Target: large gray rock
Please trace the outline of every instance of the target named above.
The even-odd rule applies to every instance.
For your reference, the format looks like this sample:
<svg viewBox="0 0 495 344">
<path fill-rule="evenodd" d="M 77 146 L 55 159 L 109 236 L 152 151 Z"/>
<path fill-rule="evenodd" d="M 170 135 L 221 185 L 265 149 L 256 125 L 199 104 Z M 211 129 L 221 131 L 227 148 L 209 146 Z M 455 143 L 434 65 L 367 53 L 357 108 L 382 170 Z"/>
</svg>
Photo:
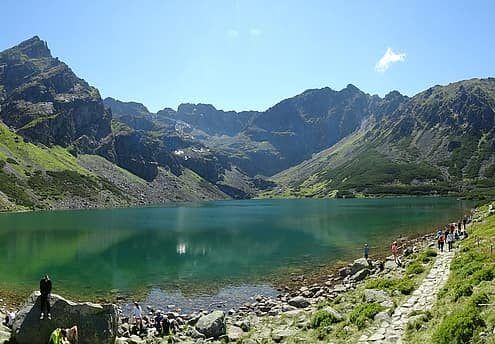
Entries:
<svg viewBox="0 0 495 344">
<path fill-rule="evenodd" d="M 391 298 L 385 291 L 372 289 L 365 289 L 364 292 L 364 297 L 366 302 L 376 302 L 387 308 L 393 307 L 394 306 L 393 302 Z"/>
<path fill-rule="evenodd" d="M 195 327 L 199 332 L 203 334 L 208 338 L 217 338 L 221 336 L 226 334 L 226 328 L 225 315 L 223 311 L 218 310 L 206 315 L 202 316 L 198 321 Z"/>
<path fill-rule="evenodd" d="M 350 276 L 351 275 L 353 275 L 359 271 L 370 267 L 368 261 L 364 258 L 358 258 L 360 259 L 356 259 L 352 264 L 350 268 L 351 270 Z"/>
<path fill-rule="evenodd" d="M 294 307 L 299 308 L 305 308 L 309 306 L 310 304 L 310 302 L 305 298 L 301 296 L 296 296 L 288 301 L 288 304 Z"/>
<path fill-rule="evenodd" d="M 361 281 L 367 277 L 372 272 L 368 269 L 367 268 L 360 270 L 353 275 L 352 275 L 351 279 L 356 282 Z"/>
<path fill-rule="evenodd" d="M 40 292 L 33 292 L 29 297 L 16 316 L 13 326 L 12 334 L 15 344 L 46 344 L 53 330 L 57 328 L 67 328 L 77 325 L 79 332 L 79 344 L 114 344 L 118 328 L 118 318 L 117 307 L 112 304 L 77 303 L 67 300 L 56 294 L 52 294 L 51 301 L 51 310 L 52 320 L 40 320 Z"/>
</svg>

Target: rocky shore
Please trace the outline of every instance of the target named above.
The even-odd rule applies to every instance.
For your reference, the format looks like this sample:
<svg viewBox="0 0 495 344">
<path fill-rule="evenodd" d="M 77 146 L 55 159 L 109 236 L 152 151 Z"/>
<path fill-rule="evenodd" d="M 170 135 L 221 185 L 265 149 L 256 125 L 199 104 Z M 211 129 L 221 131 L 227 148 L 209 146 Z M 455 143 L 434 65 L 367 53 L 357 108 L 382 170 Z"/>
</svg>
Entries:
<svg viewBox="0 0 495 344">
<path fill-rule="evenodd" d="M 256 343 L 269 336 L 268 342 L 284 342 L 284 338 L 289 337 L 299 329 L 309 328 L 311 316 L 326 302 L 338 299 L 362 287 L 364 282 L 385 276 L 404 273 L 404 268 L 397 266 L 392 257 L 384 257 L 380 259 L 367 260 L 362 257 L 340 268 L 333 274 L 310 278 L 298 276 L 289 284 L 278 289 L 280 293 L 275 297 L 260 295 L 253 297 L 252 302 L 246 303 L 236 309 L 231 309 L 226 312 L 220 310 L 195 312 L 182 314 L 172 310 L 165 310 L 161 312 L 169 321 L 172 331 L 164 336 L 159 336 L 153 323 L 157 310 L 149 306 L 145 308 L 144 326 L 142 330 L 129 323 L 129 314 L 125 314 L 123 308 L 109 305 L 81 304 L 70 302 L 57 295 L 54 301 L 53 321 L 44 323 L 47 327 L 40 328 L 23 324 L 26 318 L 23 314 L 34 313 L 37 306 L 36 294 L 32 295 L 18 313 L 12 331 L 4 326 L 0 330 L 0 344 L 12 335 L 15 344 L 29 343 L 29 336 L 46 337 L 50 331 L 57 327 L 70 327 L 76 325 L 88 324 L 88 313 L 82 313 L 78 308 L 92 309 L 91 307 L 107 311 L 95 312 L 91 310 L 90 314 L 103 316 L 94 327 L 106 334 L 105 339 L 97 339 L 98 343 L 176 343 L 229 342 Z M 401 242 L 403 263 L 407 264 L 409 258 L 433 244 L 433 235 L 425 235 L 414 239 L 398 238 Z M 365 294 L 366 301 L 377 301 L 382 307 L 393 309 L 394 303 L 392 298 L 381 290 L 368 290 Z M 289 326 L 277 329 L 273 328 L 264 334 L 260 328 L 285 321 L 285 319 L 292 319 Z M 81 331 L 79 343 L 86 343 L 85 337 L 92 339 L 91 343 L 96 343 L 94 335 L 87 326 Z M 324 312 L 330 312 L 335 319 L 342 319 L 346 315 L 327 305 Z M 32 324 L 40 322 L 31 317 Z M 68 316 L 77 313 L 80 317 Z"/>
</svg>

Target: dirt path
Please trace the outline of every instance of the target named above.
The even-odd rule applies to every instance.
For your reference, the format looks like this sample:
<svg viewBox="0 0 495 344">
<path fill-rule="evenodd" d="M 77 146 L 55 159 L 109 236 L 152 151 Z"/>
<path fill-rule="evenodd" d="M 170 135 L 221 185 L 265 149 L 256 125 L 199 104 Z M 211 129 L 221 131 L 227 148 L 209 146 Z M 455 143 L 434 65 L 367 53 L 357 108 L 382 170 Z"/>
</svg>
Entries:
<svg viewBox="0 0 495 344">
<path fill-rule="evenodd" d="M 359 340 L 360 343 L 403 343 L 402 337 L 408 323 L 412 318 L 411 313 L 414 311 L 425 311 L 431 309 L 436 300 L 438 291 L 444 286 L 448 278 L 450 270 L 450 264 L 456 251 L 445 252 L 438 255 L 432 268 L 427 276 L 419 287 L 405 303 L 395 309 L 394 313 L 389 321 L 383 321 L 379 328 L 370 336 L 364 335 Z"/>
</svg>

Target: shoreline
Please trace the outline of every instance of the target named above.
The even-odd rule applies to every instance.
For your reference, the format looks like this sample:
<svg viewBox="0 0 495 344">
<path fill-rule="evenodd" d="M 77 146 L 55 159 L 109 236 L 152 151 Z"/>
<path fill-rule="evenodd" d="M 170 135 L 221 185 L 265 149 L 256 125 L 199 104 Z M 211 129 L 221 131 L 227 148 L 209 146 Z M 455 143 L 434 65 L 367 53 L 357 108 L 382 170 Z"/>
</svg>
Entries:
<svg viewBox="0 0 495 344">
<path fill-rule="evenodd" d="M 342 299 L 348 304 L 358 291 L 363 289 L 371 281 L 380 279 L 391 274 L 396 276 L 404 273 L 404 268 L 418 255 L 434 246 L 435 233 L 418 234 L 413 237 L 401 237 L 396 239 L 401 245 L 401 255 L 404 266 L 399 267 L 387 256 L 386 249 L 370 258 L 371 265 L 363 263 L 364 258 L 360 258 L 346 262 L 324 266 L 315 277 L 309 275 L 286 286 L 279 288 L 276 296 L 255 295 L 250 302 L 245 302 L 239 307 L 226 310 L 219 310 L 215 307 L 189 312 L 182 312 L 169 306 L 157 308 L 152 307 L 141 301 L 144 313 L 153 318 L 157 309 L 161 309 L 164 313 L 177 327 L 177 332 L 169 336 L 174 340 L 196 340 L 200 338 L 209 338 L 197 330 L 199 321 L 214 315 L 219 319 L 223 319 L 226 325 L 224 333 L 213 337 L 219 341 L 212 341 L 218 344 L 224 340 L 235 341 L 241 338 L 266 335 L 261 329 L 268 327 L 270 336 L 277 342 L 278 337 L 291 336 L 294 330 L 287 332 L 276 330 L 280 325 L 280 321 L 285 322 L 289 318 L 309 319 L 327 302 Z M 162 343 L 162 338 L 152 332 L 147 334 L 132 335 L 133 326 L 129 322 L 130 309 L 125 307 L 126 303 L 117 303 L 117 307 L 119 316 L 118 335 L 115 343 L 135 343 L 145 339 L 147 343 Z M 334 272 L 330 274 L 322 274 L 322 269 L 329 269 Z M 304 325 L 303 330 L 312 328 Z M 0 308 L 0 314 L 6 310 Z M 298 324 L 296 328 L 302 328 Z"/>
<path fill-rule="evenodd" d="M 288 292 L 292 293 L 302 288 L 319 284 L 324 285 L 328 280 L 337 276 L 339 270 L 348 266 L 354 261 L 362 257 L 362 255 L 355 255 L 346 260 L 337 261 L 332 263 L 323 263 L 319 266 L 308 270 L 306 266 L 299 272 L 290 272 L 285 270 L 286 273 L 279 277 L 274 277 L 278 274 L 274 271 L 271 275 L 273 277 L 269 283 L 264 279 L 250 281 L 250 282 L 219 285 L 212 284 L 207 290 L 204 289 L 185 292 L 181 289 L 169 289 L 158 286 L 145 286 L 132 292 L 126 292 L 122 293 L 118 290 L 109 290 L 103 295 L 83 297 L 77 294 L 68 294 L 68 297 L 81 302 L 113 303 L 123 307 L 127 304 L 132 303 L 132 300 L 145 300 L 153 289 L 158 289 L 168 294 L 172 294 L 179 293 L 186 298 L 191 299 L 202 297 L 213 297 L 223 290 L 247 287 L 254 287 L 263 285 L 267 285 L 272 288 L 275 292 L 280 293 Z M 11 310 L 18 309 L 33 290 L 26 289 L 26 293 L 17 293 L 15 289 L 10 288 L 0 290 L 0 308 L 7 308 Z M 399 243 L 401 248 L 412 247 L 418 244 L 421 245 L 435 236 L 433 232 L 425 234 L 415 233 L 410 236 L 402 236 L 396 239 Z M 384 247 L 376 253 L 369 256 L 369 260 L 385 260 L 390 254 L 388 247 Z M 210 307 L 209 311 L 219 309 L 216 307 Z M 258 295 L 253 295 L 249 298 L 253 299 Z M 327 282 L 326 286 L 331 285 Z"/>
</svg>

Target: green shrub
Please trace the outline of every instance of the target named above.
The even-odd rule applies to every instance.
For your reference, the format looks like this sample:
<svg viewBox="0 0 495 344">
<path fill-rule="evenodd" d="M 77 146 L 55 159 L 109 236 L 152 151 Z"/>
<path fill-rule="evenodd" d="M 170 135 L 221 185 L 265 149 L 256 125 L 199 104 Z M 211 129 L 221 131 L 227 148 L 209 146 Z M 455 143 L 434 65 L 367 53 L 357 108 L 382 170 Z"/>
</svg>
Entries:
<svg viewBox="0 0 495 344">
<path fill-rule="evenodd" d="M 340 321 L 335 315 L 322 309 L 320 309 L 314 313 L 311 319 L 310 324 L 311 328 L 315 329 L 317 333 L 318 339 L 323 339 L 331 330 L 331 325 L 336 323 Z"/>
<path fill-rule="evenodd" d="M 462 281 L 458 283 L 453 286 L 452 294 L 455 302 L 461 298 L 461 297 L 466 296 L 471 296 L 473 292 L 472 282 L 469 280 L 465 280 L 467 281 Z"/>
<path fill-rule="evenodd" d="M 478 310 L 472 306 L 460 308 L 444 318 L 434 333 L 432 338 L 434 343 L 444 344 L 461 343 L 469 343 L 477 329 L 486 326 L 484 322 L 479 316 Z"/>
<path fill-rule="evenodd" d="M 477 285 L 478 284 L 482 281 L 491 281 L 494 279 L 495 275 L 494 270 L 492 266 L 487 266 L 485 265 L 482 269 L 478 271 L 473 274 L 473 283 L 474 281 Z"/>
<path fill-rule="evenodd" d="M 432 261 L 432 258 L 437 256 L 437 252 L 436 251 L 431 249 L 427 249 L 419 254 L 417 259 L 424 263 L 428 263 L 428 262 Z"/>
<path fill-rule="evenodd" d="M 401 294 L 406 295 L 410 295 L 415 288 L 414 283 L 409 279 L 387 278 L 374 278 L 376 279 L 371 279 L 366 282 L 365 287 L 371 289 L 378 289 L 391 292 L 398 290 Z"/>
<path fill-rule="evenodd" d="M 366 324 L 366 320 L 375 318 L 373 317 L 385 308 L 378 303 L 364 303 L 359 305 L 350 313 L 349 317 L 349 321 L 354 324 L 361 330 Z"/>
<path fill-rule="evenodd" d="M 471 305 L 472 306 L 477 307 L 481 307 L 478 305 L 483 304 L 488 304 L 489 302 L 489 298 L 487 294 L 483 292 L 481 292 L 476 294 L 475 294 L 471 297 L 469 301 Z"/>
<path fill-rule="evenodd" d="M 422 264 L 416 261 L 415 261 L 411 263 L 406 267 L 406 274 L 410 275 L 411 274 L 420 274 L 425 271 L 425 269 L 422 265 Z"/>
</svg>

